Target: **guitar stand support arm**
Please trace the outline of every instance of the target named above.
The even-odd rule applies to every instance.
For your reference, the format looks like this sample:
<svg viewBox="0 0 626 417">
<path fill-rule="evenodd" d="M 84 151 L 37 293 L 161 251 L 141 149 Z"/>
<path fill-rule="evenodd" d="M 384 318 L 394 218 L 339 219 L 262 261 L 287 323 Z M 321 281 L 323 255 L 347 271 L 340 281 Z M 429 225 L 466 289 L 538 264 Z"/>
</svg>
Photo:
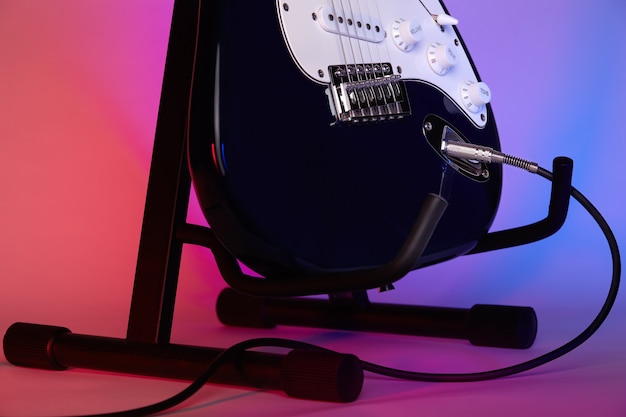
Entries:
<svg viewBox="0 0 626 417">
<path fill-rule="evenodd" d="M 219 243 L 209 230 L 191 228 L 184 228 L 183 234 L 191 241 L 210 248 L 214 252 L 221 273 L 234 289 L 239 289 L 240 294 L 228 288 L 219 295 L 217 306 L 218 317 L 224 324 L 244 327 L 271 328 L 279 324 L 338 329 L 465 339 L 474 345 L 525 349 L 533 344 L 536 336 L 537 324 L 536 313 L 529 307 L 486 305 L 476 305 L 469 309 L 413 306 L 386 304 L 369 304 L 366 291 L 359 291 L 362 302 L 343 305 L 317 299 L 284 299 L 277 296 L 307 294 L 301 289 L 300 294 L 289 293 L 289 289 L 285 287 L 274 292 L 259 293 L 260 283 L 242 273 L 236 261 Z M 527 244 L 549 237 L 561 228 L 567 216 L 570 198 L 573 161 L 566 157 L 556 157 L 553 162 L 552 186 L 547 217 L 529 225 L 487 234 L 469 254 L 473 254 Z M 421 214 L 422 220 L 429 217 L 423 213 L 438 211 L 433 208 L 440 204 L 430 200 Z M 348 291 L 353 292 L 359 286 L 359 282 L 350 282 Z M 309 282 L 319 285 L 321 281 L 311 280 Z M 340 292 L 346 288 L 334 288 Z M 336 278 L 333 283 L 342 282 Z"/>
<path fill-rule="evenodd" d="M 474 254 L 528 244 L 551 236 L 561 228 L 567 217 L 571 195 L 571 184 L 573 168 L 573 161 L 566 157 L 558 157 L 553 160 L 553 171 L 551 192 L 547 217 L 541 220 L 528 225 L 487 234 L 468 254 Z"/>
<path fill-rule="evenodd" d="M 209 228 L 186 224 L 177 229 L 177 236 L 185 242 L 209 248 L 213 253 L 222 277 L 233 288 L 243 293 L 255 296 L 283 297 L 321 294 L 329 292 L 342 292 L 383 287 L 405 276 L 420 258 L 447 206 L 447 202 L 438 195 L 428 194 L 405 241 L 396 256 L 388 263 L 381 266 L 366 269 L 291 277 L 284 279 L 259 279 L 243 273 L 235 257 L 222 245 Z"/>
</svg>

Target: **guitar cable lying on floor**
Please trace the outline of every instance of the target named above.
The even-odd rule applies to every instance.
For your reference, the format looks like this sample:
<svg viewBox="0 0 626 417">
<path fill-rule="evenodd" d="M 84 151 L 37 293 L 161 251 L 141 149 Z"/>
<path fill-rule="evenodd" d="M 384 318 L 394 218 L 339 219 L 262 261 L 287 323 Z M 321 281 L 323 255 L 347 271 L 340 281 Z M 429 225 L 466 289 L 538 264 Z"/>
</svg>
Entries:
<svg viewBox="0 0 626 417">
<path fill-rule="evenodd" d="M 489 371 L 457 374 L 423 373 L 390 368 L 360 360 L 354 356 L 355 361 L 364 371 L 399 379 L 427 382 L 468 382 L 488 380 L 514 375 L 541 366 L 570 352 L 582 344 L 594 334 L 606 319 L 617 297 L 621 273 L 621 261 L 617 241 L 607 222 L 593 204 L 575 188 L 571 187 L 570 195 L 589 213 L 599 226 L 608 244 L 612 261 L 612 274 L 610 287 L 602 308 L 588 327 L 570 341 L 547 353 L 519 364 Z M 118 412 L 90 415 L 90 417 L 114 417 L 121 416 L 136 417 L 152 415 L 174 407 L 192 396 L 208 382 L 213 374 L 225 363 L 244 351 L 261 347 L 274 347 L 290 349 L 302 349 L 331 352 L 327 349 L 299 341 L 275 338 L 259 338 L 240 342 L 223 351 L 206 369 L 202 374 L 186 388 L 177 394 L 163 401 L 143 407 Z M 539 175 L 552 182 L 553 174 L 535 163 L 511 156 L 487 147 L 461 142 L 443 140 L 441 150 L 442 154 L 452 158 L 489 163 L 497 163 L 511 165 Z"/>
</svg>

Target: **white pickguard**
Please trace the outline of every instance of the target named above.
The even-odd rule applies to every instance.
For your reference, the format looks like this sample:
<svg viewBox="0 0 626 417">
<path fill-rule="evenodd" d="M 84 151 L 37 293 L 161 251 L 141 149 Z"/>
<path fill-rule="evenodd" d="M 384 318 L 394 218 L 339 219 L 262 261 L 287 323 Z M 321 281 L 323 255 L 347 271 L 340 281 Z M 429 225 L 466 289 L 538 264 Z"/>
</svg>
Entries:
<svg viewBox="0 0 626 417">
<path fill-rule="evenodd" d="M 320 84 L 327 84 L 331 82 L 328 72 L 329 65 L 344 65 L 383 62 L 391 63 L 395 74 L 400 74 L 403 80 L 426 82 L 438 88 L 445 94 L 479 127 L 484 127 L 487 120 L 487 113 L 484 105 L 478 107 L 468 103 L 467 84 L 477 83 L 477 77 L 471 66 L 469 59 L 454 30 L 450 25 L 440 26 L 432 16 L 445 13 L 438 0 L 278 0 L 276 5 L 285 41 L 295 62 L 307 77 Z M 408 47 L 400 41 L 401 47 L 394 41 L 393 36 L 398 37 L 398 24 L 403 21 L 412 21 L 414 27 L 419 26 L 421 40 Z M 456 61 L 454 65 L 442 71 L 436 64 L 429 63 L 436 45 L 446 45 Z"/>
</svg>

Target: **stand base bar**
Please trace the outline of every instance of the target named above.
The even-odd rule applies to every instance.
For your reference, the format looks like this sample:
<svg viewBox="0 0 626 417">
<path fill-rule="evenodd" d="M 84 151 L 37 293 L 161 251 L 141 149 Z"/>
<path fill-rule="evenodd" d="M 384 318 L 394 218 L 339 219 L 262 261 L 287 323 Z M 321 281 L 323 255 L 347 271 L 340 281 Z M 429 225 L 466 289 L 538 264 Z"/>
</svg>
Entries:
<svg viewBox="0 0 626 417">
<path fill-rule="evenodd" d="M 482 346 L 524 349 L 529 348 L 535 340 L 537 329 L 537 319 L 534 310 L 529 307 L 507 306 L 478 304 L 469 309 L 391 304 L 371 303 L 363 307 L 336 305 L 326 300 L 306 298 L 259 298 L 245 295 L 228 288 L 220 293 L 217 303 L 217 314 L 222 323 L 233 326 L 263 328 L 271 328 L 277 325 L 290 325 L 356 331 L 363 331 L 433 337 L 463 339 L 475 345 Z"/>
<path fill-rule="evenodd" d="M 208 366 L 224 349 L 162 343 L 144 343 L 106 337 L 75 334 L 62 327 L 23 323 L 15 323 L 7 331 L 4 338 L 4 353 L 8 361 L 14 365 L 53 370 L 62 370 L 73 367 L 137 375 L 186 380 L 193 380 L 199 377 Z M 358 359 L 354 355 L 302 350 L 293 350 L 285 355 L 271 353 L 244 351 L 236 355 L 236 359 L 226 361 L 210 379 L 211 383 L 231 385 L 268 390 L 280 390 L 293 397 L 323 401 L 348 402 L 356 400 L 362 388 L 363 372 Z"/>
</svg>

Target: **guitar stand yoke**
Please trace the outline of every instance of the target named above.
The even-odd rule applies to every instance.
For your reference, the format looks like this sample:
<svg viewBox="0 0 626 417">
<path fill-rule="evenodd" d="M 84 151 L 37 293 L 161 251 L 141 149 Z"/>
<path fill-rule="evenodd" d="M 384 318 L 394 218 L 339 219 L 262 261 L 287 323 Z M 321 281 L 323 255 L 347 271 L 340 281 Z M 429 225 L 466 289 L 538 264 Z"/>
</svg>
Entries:
<svg viewBox="0 0 626 417">
<path fill-rule="evenodd" d="M 241 275 L 236 262 L 207 228 L 200 228 L 186 223 L 191 181 L 187 164 L 186 137 L 188 109 L 179 103 L 189 103 L 195 40 L 195 27 L 187 23 L 197 17 L 197 3 L 190 1 L 175 1 L 140 241 L 126 338 L 116 338 L 75 334 L 63 327 L 15 322 L 2 339 L 5 356 L 11 364 L 59 371 L 71 367 L 186 380 L 194 380 L 225 349 L 174 344 L 170 342 L 177 283 L 183 243 L 203 244 L 213 250 L 222 276 Z M 526 348 L 533 344 L 536 332 L 536 315 L 531 307 L 478 305 L 468 309 L 408 306 L 370 303 L 364 290 L 340 292 L 329 295 L 330 299 L 251 297 L 227 288 L 218 296 L 217 315 L 227 325 L 269 328 L 279 324 L 468 339 L 473 345 Z M 363 372 L 356 356 L 303 350 L 293 350 L 285 355 L 247 351 L 226 362 L 209 381 L 216 383 L 283 391 L 291 397 L 347 403 L 358 398 L 363 380 Z M 565 169 L 558 169 L 555 163 L 550 223 L 555 232 L 565 218 L 569 193 L 572 167 L 561 161 Z M 496 240 L 519 245 L 505 236 Z M 511 233 L 519 237 L 519 230 Z"/>
</svg>

